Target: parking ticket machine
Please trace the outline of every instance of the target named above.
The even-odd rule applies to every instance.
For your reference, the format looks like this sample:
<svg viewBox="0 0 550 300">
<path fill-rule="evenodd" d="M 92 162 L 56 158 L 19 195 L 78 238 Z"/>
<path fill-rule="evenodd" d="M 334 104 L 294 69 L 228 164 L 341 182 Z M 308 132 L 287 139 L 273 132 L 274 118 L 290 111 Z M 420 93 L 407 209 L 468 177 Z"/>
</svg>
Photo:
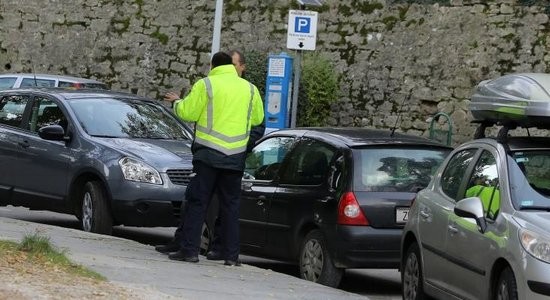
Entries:
<svg viewBox="0 0 550 300">
<path fill-rule="evenodd" d="M 293 58 L 284 52 L 277 55 L 270 55 L 268 58 L 268 66 L 266 83 L 265 110 L 266 132 L 289 127 L 289 123 L 290 119 L 289 114 L 289 110 L 291 95 L 291 82 L 293 63 Z"/>
</svg>

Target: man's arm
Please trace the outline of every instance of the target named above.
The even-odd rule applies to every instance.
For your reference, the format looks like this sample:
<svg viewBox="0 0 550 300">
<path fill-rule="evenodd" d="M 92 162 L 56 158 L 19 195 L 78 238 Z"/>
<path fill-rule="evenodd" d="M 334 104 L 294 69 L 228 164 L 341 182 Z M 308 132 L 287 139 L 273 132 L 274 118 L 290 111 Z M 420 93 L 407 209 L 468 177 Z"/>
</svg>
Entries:
<svg viewBox="0 0 550 300">
<path fill-rule="evenodd" d="M 175 100 L 173 107 L 174 113 L 183 120 L 189 122 L 197 122 L 204 110 L 207 101 L 206 96 L 205 85 L 203 80 L 200 80 L 194 84 L 189 94 L 183 99 Z"/>
</svg>

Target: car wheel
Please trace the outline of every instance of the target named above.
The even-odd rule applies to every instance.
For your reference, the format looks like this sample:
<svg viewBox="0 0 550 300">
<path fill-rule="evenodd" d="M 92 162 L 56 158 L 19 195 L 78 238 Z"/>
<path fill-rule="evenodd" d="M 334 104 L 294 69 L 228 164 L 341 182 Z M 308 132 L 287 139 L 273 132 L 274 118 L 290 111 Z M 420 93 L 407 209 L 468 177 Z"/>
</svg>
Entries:
<svg viewBox="0 0 550 300">
<path fill-rule="evenodd" d="M 517 286 L 516 282 L 515 277 L 511 268 L 507 266 L 501 273 L 496 287 L 495 296 L 495 300 L 514 300 L 518 299 L 517 292 Z"/>
<path fill-rule="evenodd" d="M 207 222 L 204 222 L 202 227 L 200 245 L 200 250 L 199 250 L 201 255 L 206 255 L 207 252 L 209 248 L 211 240 L 211 236 L 210 231 L 206 223 Z"/>
<path fill-rule="evenodd" d="M 84 231 L 102 234 L 111 234 L 112 232 L 113 220 L 105 191 L 101 183 L 97 181 L 90 181 L 85 184 L 81 198 L 81 224 Z"/>
<path fill-rule="evenodd" d="M 324 237 L 319 230 L 312 230 L 305 238 L 302 244 L 299 261 L 301 278 L 328 286 L 333 287 L 338 287 L 344 272 L 344 269 L 335 267 L 329 254 Z"/>
<path fill-rule="evenodd" d="M 405 255 L 404 260 L 403 269 L 401 274 L 402 278 L 402 295 L 404 300 L 417 300 L 424 299 L 422 268 L 420 253 L 419 248 L 417 243 L 413 243 L 407 250 L 406 257 Z"/>
</svg>

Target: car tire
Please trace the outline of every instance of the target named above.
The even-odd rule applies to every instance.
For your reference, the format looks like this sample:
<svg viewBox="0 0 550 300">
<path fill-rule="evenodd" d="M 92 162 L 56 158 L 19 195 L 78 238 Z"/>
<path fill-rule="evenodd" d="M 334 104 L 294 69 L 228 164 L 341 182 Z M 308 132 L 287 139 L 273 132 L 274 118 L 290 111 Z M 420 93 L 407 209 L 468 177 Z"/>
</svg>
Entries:
<svg viewBox="0 0 550 300">
<path fill-rule="evenodd" d="M 335 267 L 328 251 L 326 244 L 325 238 L 319 230 L 313 230 L 306 235 L 301 247 L 299 260 L 300 274 L 301 278 L 331 287 L 338 287 L 344 273 L 344 269 Z"/>
<path fill-rule="evenodd" d="M 506 267 L 500 274 L 496 288 L 494 294 L 494 299 L 505 299 L 514 300 L 518 299 L 517 286 L 514 274 L 510 267 Z"/>
<path fill-rule="evenodd" d="M 105 189 L 104 189 L 102 184 L 98 181 L 90 181 L 85 184 L 81 196 L 81 225 L 83 230 L 88 232 L 111 235 L 112 234 L 113 220 Z"/>
<path fill-rule="evenodd" d="M 422 267 L 421 258 L 419 248 L 417 243 L 414 243 L 409 246 L 407 250 L 406 255 L 403 259 L 403 269 L 401 273 L 402 289 L 402 296 L 404 300 L 421 300 L 426 298 L 424 294 L 423 286 L 423 282 Z"/>
</svg>

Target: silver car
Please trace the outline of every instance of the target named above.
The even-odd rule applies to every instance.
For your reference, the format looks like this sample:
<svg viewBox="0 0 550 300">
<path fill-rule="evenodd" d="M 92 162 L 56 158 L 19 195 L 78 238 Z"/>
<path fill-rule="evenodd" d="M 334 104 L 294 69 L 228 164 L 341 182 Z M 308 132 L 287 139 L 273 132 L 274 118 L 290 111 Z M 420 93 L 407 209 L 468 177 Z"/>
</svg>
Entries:
<svg viewBox="0 0 550 300">
<path fill-rule="evenodd" d="M 498 139 L 482 138 L 465 143 L 453 151 L 444 162 L 427 188 L 419 192 L 410 210 L 409 220 L 404 229 L 401 245 L 401 267 L 403 299 L 424 299 L 426 295 L 441 299 L 549 299 L 550 295 L 550 138 L 518 137 L 512 138 L 505 132 Z"/>
<path fill-rule="evenodd" d="M 0 74 L 0 90 L 6 89 L 17 88 L 42 87 L 56 87 L 78 89 L 84 88 L 93 89 L 110 89 L 105 83 L 91 79 L 70 76 L 50 74 L 17 73 L 12 73 L 10 74 Z"/>
</svg>

